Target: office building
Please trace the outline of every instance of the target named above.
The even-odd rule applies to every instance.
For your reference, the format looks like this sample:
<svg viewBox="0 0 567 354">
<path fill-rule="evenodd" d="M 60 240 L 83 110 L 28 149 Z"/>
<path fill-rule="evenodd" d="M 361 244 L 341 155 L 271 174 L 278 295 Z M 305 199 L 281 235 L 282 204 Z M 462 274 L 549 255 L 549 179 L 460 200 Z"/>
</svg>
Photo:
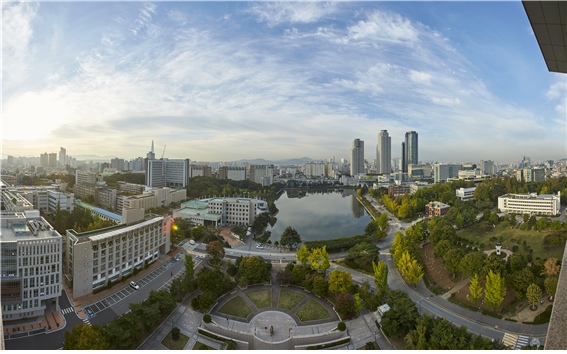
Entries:
<svg viewBox="0 0 567 354">
<path fill-rule="evenodd" d="M 425 188 L 429 188 L 430 186 L 431 185 L 417 184 L 414 183 L 409 186 L 410 187 L 410 191 L 409 193 L 410 195 L 414 194 L 419 190 Z"/>
<path fill-rule="evenodd" d="M 407 193 L 408 194 L 410 194 L 410 186 L 406 185 L 398 185 L 396 186 L 389 186 L 388 189 L 388 195 L 390 198 L 394 198 L 398 196 L 402 196 Z"/>
<path fill-rule="evenodd" d="M 172 203 L 178 203 L 186 199 L 187 199 L 187 189 L 181 189 L 177 190 L 166 187 L 161 188 L 157 188 L 146 191 L 144 193 L 131 196 L 122 197 L 121 202 L 122 207 L 117 206 L 117 211 L 121 211 L 122 208 L 131 209 L 137 209 L 141 208 L 147 211 L 151 208 L 155 208 L 163 206 L 168 206 Z"/>
<path fill-rule="evenodd" d="M 74 230 L 66 230 L 66 285 L 73 290 L 73 298 L 77 298 L 91 293 L 96 289 L 107 285 L 108 281 L 114 281 L 133 272 L 134 268 L 142 268 L 145 262 L 153 262 L 159 258 L 163 258 L 170 249 L 170 231 L 171 223 L 169 218 L 149 214 L 145 215 L 142 209 L 125 209 L 122 224 L 98 230 L 79 233 Z"/>
<path fill-rule="evenodd" d="M 206 165 L 190 165 L 189 168 L 189 174 L 190 178 L 199 176 L 208 177 L 212 177 L 212 168 Z"/>
<path fill-rule="evenodd" d="M 57 167 L 57 153 L 49 153 L 48 156 L 48 166 L 51 167 Z"/>
<path fill-rule="evenodd" d="M 2 180 L 5 184 L 14 186 L 18 184 L 17 178 L 16 176 L 8 175 L 1 175 L 1 178 Z"/>
<path fill-rule="evenodd" d="M 401 159 L 400 157 L 401 165 L 401 172 L 407 172 L 407 168 L 406 153 L 406 144 L 407 143 L 403 142 L 401 144 Z"/>
<path fill-rule="evenodd" d="M 166 186 L 165 160 L 158 160 L 152 159 L 154 160 L 147 160 L 147 167 L 145 175 L 146 179 L 146 186 L 155 188 L 164 187 Z"/>
<path fill-rule="evenodd" d="M 62 147 L 60 148 L 59 157 L 59 166 L 61 167 L 65 167 L 66 163 L 66 149 Z"/>
<path fill-rule="evenodd" d="M 458 179 L 462 179 L 467 180 L 478 178 L 482 176 L 484 176 L 483 172 L 481 169 L 477 169 L 469 170 L 471 169 L 467 170 L 462 170 L 458 171 Z"/>
<path fill-rule="evenodd" d="M 75 182 L 76 184 L 89 183 L 94 184 L 99 182 L 103 182 L 104 180 L 102 175 L 92 172 L 81 171 L 79 170 L 75 170 Z"/>
<path fill-rule="evenodd" d="M 0 302 L 2 306 L 2 320 L 4 328 L 22 327 L 39 323 L 43 320 L 44 314 L 56 311 L 59 307 L 58 299 L 61 294 L 62 271 L 61 267 L 62 257 L 62 238 L 44 218 L 40 217 L 37 210 L 25 211 L 1 211 L 1 218 L 0 246 L 1 278 Z"/>
<path fill-rule="evenodd" d="M 237 181 L 246 180 L 246 173 L 247 167 L 242 167 L 223 166 L 219 167 L 219 179 L 228 180 L 233 180 Z"/>
<path fill-rule="evenodd" d="M 456 196 L 465 202 L 466 201 L 473 200 L 474 198 L 473 196 L 476 189 L 476 187 L 471 187 L 473 188 L 460 188 L 456 190 Z"/>
<path fill-rule="evenodd" d="M 189 182 L 190 174 L 190 159 L 165 159 L 165 166 L 166 182 L 165 187 L 173 187 L 171 188 L 179 187 L 181 188 L 186 186 Z M 208 171 L 208 176 L 211 177 L 210 167 Z"/>
<path fill-rule="evenodd" d="M 44 153 L 40 155 L 40 165 L 43 167 L 49 167 L 49 158 L 47 153 Z"/>
<path fill-rule="evenodd" d="M 409 131 L 411 132 L 406 132 L 405 137 L 405 143 L 403 146 L 403 152 L 402 157 L 404 161 L 402 172 L 408 172 L 408 165 L 414 164 L 419 164 L 418 153 L 418 133 L 414 131 Z"/>
<path fill-rule="evenodd" d="M 48 208 L 50 212 L 55 212 L 57 208 L 58 202 L 59 204 L 60 210 L 66 210 L 72 213 L 74 206 L 74 194 L 57 191 L 53 190 L 48 190 Z"/>
<path fill-rule="evenodd" d="M 491 160 L 486 160 L 488 161 L 482 160 L 480 162 L 480 168 L 486 176 L 487 175 L 494 175 L 495 173 L 494 162 Z"/>
<path fill-rule="evenodd" d="M 274 169 L 273 165 L 250 165 L 249 170 L 249 180 L 253 181 L 253 182 L 262 184 L 262 186 L 268 186 L 273 184 L 273 173 Z"/>
<path fill-rule="evenodd" d="M 542 194 L 538 196 L 537 193 L 519 194 L 506 194 L 498 198 L 498 208 L 505 213 L 528 214 L 555 215 L 560 213 L 560 191 L 557 195 L 549 194 Z"/>
<path fill-rule="evenodd" d="M 462 165 L 458 164 L 448 164 L 441 163 L 433 165 L 434 181 L 435 183 L 447 181 L 448 178 L 456 178 L 458 175 L 458 171 L 462 170 Z"/>
<path fill-rule="evenodd" d="M 353 145 L 351 149 L 351 154 L 350 173 L 352 177 L 356 176 L 359 174 L 365 174 L 364 167 L 364 141 L 357 139 L 353 140 Z"/>
<path fill-rule="evenodd" d="M 130 183 L 122 181 L 118 181 L 117 183 L 120 190 L 134 194 L 140 194 L 144 192 L 145 188 L 145 186 L 140 184 Z"/>
<path fill-rule="evenodd" d="M 543 169 L 526 168 L 522 170 L 522 174 L 524 178 L 525 182 L 538 182 L 545 181 L 545 170 Z"/>
<path fill-rule="evenodd" d="M 79 200 L 74 201 L 75 206 L 83 209 L 84 210 L 89 210 L 92 217 L 96 215 L 99 219 L 103 220 L 108 221 L 108 220 L 113 221 L 117 224 L 122 224 L 122 216 L 104 209 L 96 207 L 93 205 L 83 202 Z"/>
<path fill-rule="evenodd" d="M 80 184 L 75 184 L 73 189 L 75 198 L 79 198 L 81 199 L 91 194 L 94 198 L 94 203 L 99 205 L 103 208 L 116 210 L 117 204 L 117 196 L 124 195 L 124 191 L 111 188 L 104 186 L 88 183 L 82 183 Z"/>
<path fill-rule="evenodd" d="M 191 221 L 198 225 L 223 225 L 251 225 L 257 215 L 260 211 L 260 206 L 265 205 L 264 210 L 267 207 L 266 202 L 252 198 L 239 198 L 226 197 L 222 198 L 217 198 L 205 199 L 183 203 L 181 209 L 174 211 L 173 216 L 178 217 L 191 219 Z"/>
<path fill-rule="evenodd" d="M 378 135 L 378 142 L 376 154 L 376 169 L 377 174 L 391 173 L 391 168 L 390 164 L 391 158 L 391 136 L 390 138 L 386 130 L 382 130 Z"/>
<path fill-rule="evenodd" d="M 428 204 L 427 204 L 425 208 L 427 213 L 431 216 L 442 216 L 446 215 L 450 208 L 450 206 L 444 203 L 435 201 Z"/>
<path fill-rule="evenodd" d="M 432 169 L 431 164 L 427 163 L 425 164 L 412 164 L 408 165 L 408 175 L 413 178 L 430 178 L 432 175 Z"/>
<path fill-rule="evenodd" d="M 467 164 L 463 164 L 463 168 L 462 169 L 466 171 L 470 170 L 474 170 L 477 169 L 477 165 L 476 164 L 468 163 Z M 482 163 L 481 164 L 482 166 Z"/>
<path fill-rule="evenodd" d="M 525 168 L 530 167 L 531 163 L 530 161 L 530 157 L 524 156 L 522 156 L 522 157 L 519 168 L 521 169 Z"/>
<path fill-rule="evenodd" d="M 117 171 L 121 171 L 124 170 L 124 159 L 114 158 L 115 159 L 111 159 L 110 167 L 116 169 Z"/>
</svg>

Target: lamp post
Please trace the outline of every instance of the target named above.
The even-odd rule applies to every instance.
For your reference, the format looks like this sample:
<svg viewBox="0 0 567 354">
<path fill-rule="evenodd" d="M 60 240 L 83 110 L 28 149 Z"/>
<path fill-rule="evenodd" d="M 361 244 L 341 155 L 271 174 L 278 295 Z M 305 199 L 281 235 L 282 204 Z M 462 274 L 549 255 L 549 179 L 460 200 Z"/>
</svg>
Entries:
<svg viewBox="0 0 567 354">
<path fill-rule="evenodd" d="M 482 311 L 480 305 L 479 307 L 479 311 L 478 311 L 480 315 L 480 321 L 482 324 Z"/>
</svg>

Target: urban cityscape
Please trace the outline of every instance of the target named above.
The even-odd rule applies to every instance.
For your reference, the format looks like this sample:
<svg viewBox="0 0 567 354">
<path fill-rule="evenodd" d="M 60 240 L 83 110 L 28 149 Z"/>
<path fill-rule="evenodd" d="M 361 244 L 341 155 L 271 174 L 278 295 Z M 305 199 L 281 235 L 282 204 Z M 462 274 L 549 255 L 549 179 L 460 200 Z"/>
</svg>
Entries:
<svg viewBox="0 0 567 354">
<path fill-rule="evenodd" d="M 457 350 L 566 350 L 567 273 L 562 270 L 567 234 L 567 33 L 567 3 L 559 1 L 524 1 L 500 3 L 418 2 L 411 9 L 407 3 L 357 2 L 157 3 L 3 3 L 3 119 L 0 188 L 1 350 Z M 481 30 L 476 20 L 494 21 Z"/>
</svg>

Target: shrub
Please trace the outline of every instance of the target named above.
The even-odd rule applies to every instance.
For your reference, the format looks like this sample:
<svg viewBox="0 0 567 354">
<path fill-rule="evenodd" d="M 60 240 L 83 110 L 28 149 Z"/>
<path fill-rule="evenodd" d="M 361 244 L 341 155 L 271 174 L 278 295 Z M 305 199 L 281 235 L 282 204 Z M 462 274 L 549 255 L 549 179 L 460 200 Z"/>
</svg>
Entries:
<svg viewBox="0 0 567 354">
<path fill-rule="evenodd" d="M 484 248 L 485 246 L 484 242 L 483 244 L 482 242 L 480 245 L 481 248 Z"/>
<path fill-rule="evenodd" d="M 532 262 L 533 260 L 533 256 L 530 252 L 527 256 L 527 258 L 528 262 Z"/>
<path fill-rule="evenodd" d="M 210 323 L 212 320 L 210 314 L 205 314 L 203 317 L 203 321 L 206 323 Z"/>
<path fill-rule="evenodd" d="M 291 261 L 293 262 L 288 263 L 285 268 L 285 270 L 292 272 L 294 267 L 296 263 L 296 261 Z"/>
<path fill-rule="evenodd" d="M 178 340 L 180 337 L 180 329 L 177 327 L 175 327 L 171 330 L 172 334 L 172 339 L 174 340 Z"/>
<path fill-rule="evenodd" d="M 519 249 L 520 248 L 516 245 L 515 244 L 512 248 L 513 253 L 514 252 L 517 252 Z"/>
<path fill-rule="evenodd" d="M 236 274 L 238 270 L 236 266 L 234 265 L 235 264 L 229 263 L 227 269 L 227 274 L 231 276 L 237 275 Z"/>
<path fill-rule="evenodd" d="M 139 273 L 139 269 L 138 268 L 134 268 L 133 273 L 135 275 L 137 275 Z"/>
<path fill-rule="evenodd" d="M 346 324 L 344 322 L 340 322 L 337 327 L 339 331 L 340 330 L 341 331 L 345 331 L 346 329 Z"/>
<path fill-rule="evenodd" d="M 199 301 L 198 302 L 198 297 L 194 297 L 191 301 L 191 306 L 195 309 L 199 308 L 198 307 Z"/>
</svg>

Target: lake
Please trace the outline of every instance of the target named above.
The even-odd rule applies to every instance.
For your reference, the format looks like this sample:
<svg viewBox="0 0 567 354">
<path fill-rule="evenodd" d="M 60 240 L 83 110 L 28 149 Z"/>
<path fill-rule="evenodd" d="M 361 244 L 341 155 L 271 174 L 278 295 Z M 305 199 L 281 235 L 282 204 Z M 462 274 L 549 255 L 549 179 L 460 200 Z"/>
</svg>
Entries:
<svg viewBox="0 0 567 354">
<path fill-rule="evenodd" d="M 346 189 L 342 191 L 334 191 L 323 193 L 313 193 L 301 198 L 289 198 L 286 191 L 275 203 L 280 212 L 276 215 L 277 221 L 272 228 L 268 224 L 267 231 L 271 231 L 271 242 L 278 241 L 286 227 L 291 226 L 297 230 L 303 241 L 325 240 L 352 236 L 364 233 L 364 227 L 371 221 L 371 217 L 356 199 L 356 190 Z"/>
</svg>

